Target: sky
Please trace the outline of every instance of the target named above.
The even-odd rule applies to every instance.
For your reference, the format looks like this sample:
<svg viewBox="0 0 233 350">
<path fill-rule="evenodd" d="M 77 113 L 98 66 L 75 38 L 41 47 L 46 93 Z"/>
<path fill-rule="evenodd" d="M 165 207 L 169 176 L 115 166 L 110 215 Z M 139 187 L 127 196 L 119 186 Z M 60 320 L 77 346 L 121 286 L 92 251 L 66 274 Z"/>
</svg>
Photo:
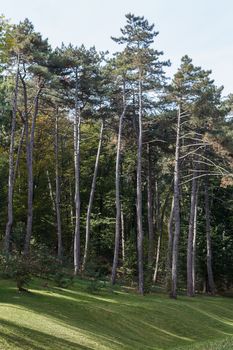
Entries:
<svg viewBox="0 0 233 350">
<path fill-rule="evenodd" d="M 144 16 L 151 23 L 155 23 L 155 28 L 159 33 L 154 44 L 157 49 L 164 51 L 164 59 L 171 59 L 172 65 L 167 72 L 170 76 L 175 72 L 183 55 L 188 54 L 193 60 L 194 64 L 213 71 L 212 76 L 218 86 L 224 85 L 224 96 L 233 92 L 233 0 L 123 0 L 0 0 L 0 11 L 6 18 L 10 18 L 13 23 L 17 23 L 27 17 L 31 20 L 35 27 L 44 37 L 48 37 L 50 44 L 54 47 L 59 46 L 62 42 L 66 44 L 71 43 L 78 46 L 83 44 L 87 47 L 95 45 L 97 50 L 114 52 L 120 48 L 111 40 L 111 36 L 119 36 L 120 30 L 125 24 L 125 14 L 130 12 L 140 16 Z"/>
</svg>

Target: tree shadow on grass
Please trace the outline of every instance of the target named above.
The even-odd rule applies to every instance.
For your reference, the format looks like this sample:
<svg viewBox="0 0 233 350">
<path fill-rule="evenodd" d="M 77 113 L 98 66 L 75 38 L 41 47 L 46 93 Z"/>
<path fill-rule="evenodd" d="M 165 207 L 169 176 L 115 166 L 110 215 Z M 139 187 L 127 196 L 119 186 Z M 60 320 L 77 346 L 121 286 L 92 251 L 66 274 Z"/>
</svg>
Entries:
<svg viewBox="0 0 233 350">
<path fill-rule="evenodd" d="M 2 343 L 10 346 L 14 349 L 35 350 L 62 350 L 60 349 L 69 350 L 89 350 L 94 349 L 80 344 L 79 344 L 54 336 L 50 335 L 46 333 L 22 326 L 17 325 L 14 323 L 9 321 L 1 320 L 0 337 L 0 350 L 5 348 L 1 347 Z"/>
<path fill-rule="evenodd" d="M 213 319 L 196 308 L 191 311 L 187 302 L 175 303 L 168 300 L 164 300 L 165 304 L 157 303 L 150 298 L 143 299 L 137 296 L 119 295 L 88 295 L 86 292 L 79 289 L 67 290 L 55 288 L 48 290 L 43 290 L 42 288 L 34 289 L 33 294 L 18 295 L 14 289 L 10 288 L 8 283 L 8 291 L 5 285 L 3 296 L 0 292 L 0 301 L 26 310 L 42 316 L 47 316 L 53 322 L 66 328 L 68 332 L 77 332 L 82 334 L 89 340 L 95 342 L 100 350 L 102 345 L 104 349 L 159 349 L 172 349 L 176 346 L 188 345 L 196 341 L 204 341 L 208 332 L 220 337 L 222 331 L 232 331 L 232 327 L 221 322 L 220 319 Z M 43 343 L 43 339 L 38 339 L 37 347 L 28 348 L 37 350 L 54 349 L 46 347 L 47 337 L 47 333 L 40 333 L 46 336 Z M 61 343 L 56 349 L 90 349 L 71 342 L 70 346 Z M 177 315 L 179 320 L 183 317 L 186 324 L 190 323 L 190 327 L 181 327 L 177 320 Z M 195 334 L 191 330 L 192 328 L 191 323 L 195 319 Z M 34 330 L 28 329 L 29 334 L 33 334 Z M 171 313 L 169 308 L 171 305 L 173 309 Z M 169 311 L 169 322 L 167 322 L 168 316 Z"/>
</svg>

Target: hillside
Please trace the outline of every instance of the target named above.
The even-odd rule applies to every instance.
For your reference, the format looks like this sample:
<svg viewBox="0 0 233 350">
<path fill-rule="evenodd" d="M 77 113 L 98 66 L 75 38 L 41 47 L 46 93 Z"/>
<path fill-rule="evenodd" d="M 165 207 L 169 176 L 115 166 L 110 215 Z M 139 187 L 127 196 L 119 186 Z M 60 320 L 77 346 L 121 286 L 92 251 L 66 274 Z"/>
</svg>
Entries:
<svg viewBox="0 0 233 350">
<path fill-rule="evenodd" d="M 116 349 L 193 349 L 224 350 L 233 348 L 233 300 L 229 298 L 199 296 L 191 299 L 183 296 L 176 300 L 169 300 L 165 294 L 155 294 L 143 297 L 127 291 L 119 289 L 112 291 L 107 287 L 97 294 L 91 294 L 86 291 L 91 282 L 83 281 L 76 281 L 74 286 L 68 290 L 51 287 L 42 287 L 43 283 L 38 281 L 33 284 L 30 293 L 21 294 L 17 292 L 13 282 L 0 280 L 0 349 L 9 350 L 25 349 L 42 350 L 67 349 L 71 350 L 82 349 L 99 349 L 103 350 Z"/>
</svg>

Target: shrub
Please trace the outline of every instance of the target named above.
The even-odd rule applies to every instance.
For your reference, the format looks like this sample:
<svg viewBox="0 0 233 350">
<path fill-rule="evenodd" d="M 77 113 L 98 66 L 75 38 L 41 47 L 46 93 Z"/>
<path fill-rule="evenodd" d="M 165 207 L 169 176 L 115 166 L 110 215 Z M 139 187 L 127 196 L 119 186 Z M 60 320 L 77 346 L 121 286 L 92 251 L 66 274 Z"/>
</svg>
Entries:
<svg viewBox="0 0 233 350">
<path fill-rule="evenodd" d="M 73 278 L 74 278 L 71 274 L 67 273 L 66 272 L 61 270 L 62 271 L 59 271 L 55 274 L 54 274 L 53 278 L 56 285 L 61 288 L 66 288 L 70 287 L 73 283 Z"/>
<path fill-rule="evenodd" d="M 86 288 L 86 291 L 91 294 L 97 294 L 101 292 L 101 291 L 105 286 L 105 284 L 100 281 L 96 279 L 90 282 Z"/>
<path fill-rule="evenodd" d="M 17 254 L 7 256 L 1 255 L 0 257 L 0 261 L 1 271 L 2 277 L 9 278 L 11 278 L 16 281 L 17 287 L 19 291 L 27 291 L 24 286 L 28 285 L 32 278 L 34 267 L 35 267 L 33 259 Z"/>
</svg>

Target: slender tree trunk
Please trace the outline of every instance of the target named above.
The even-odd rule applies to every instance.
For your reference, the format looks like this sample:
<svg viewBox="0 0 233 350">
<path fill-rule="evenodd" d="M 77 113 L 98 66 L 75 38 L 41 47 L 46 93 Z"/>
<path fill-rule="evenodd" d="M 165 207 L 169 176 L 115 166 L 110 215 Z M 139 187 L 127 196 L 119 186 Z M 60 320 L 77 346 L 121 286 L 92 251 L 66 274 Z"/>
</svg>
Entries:
<svg viewBox="0 0 233 350">
<path fill-rule="evenodd" d="M 86 237 L 85 244 L 83 261 L 82 268 L 83 272 L 85 270 L 88 254 L 90 235 L 90 229 L 91 215 L 94 197 L 96 185 L 97 176 L 99 164 L 101 148 L 102 146 L 103 139 L 104 121 L 102 120 L 99 137 L 99 141 L 96 158 L 95 165 L 92 182 L 89 200 L 87 211 L 86 224 Z"/>
<path fill-rule="evenodd" d="M 142 213 L 142 158 L 142 86 L 141 75 L 139 78 L 139 105 L 138 122 L 139 128 L 138 139 L 137 162 L 137 241 L 138 263 L 138 289 L 140 294 L 143 295 L 144 293 L 144 284 L 143 261 L 143 236 Z"/>
<path fill-rule="evenodd" d="M 24 254 L 28 256 L 30 249 L 30 242 L 32 234 L 32 230 L 33 210 L 33 158 L 34 142 L 34 138 L 36 122 L 37 117 L 38 113 L 39 103 L 39 96 L 41 91 L 41 87 L 40 87 L 35 97 L 34 102 L 34 112 L 32 117 L 32 121 L 30 134 L 30 138 L 29 140 L 28 125 L 28 120 L 27 123 L 27 128 L 26 132 L 27 138 L 27 159 L 28 181 L 28 203 L 27 220 L 27 224 L 25 240 L 24 245 Z"/>
<path fill-rule="evenodd" d="M 179 166 L 180 144 L 180 133 L 181 115 L 180 106 L 178 107 L 177 122 L 177 127 L 176 144 L 175 157 L 174 180 L 174 221 L 175 227 L 173 240 L 172 255 L 172 272 L 171 270 L 172 275 L 171 277 L 172 283 L 170 296 L 173 298 L 177 298 L 177 275 L 178 253 L 178 248 L 180 232 L 180 198 L 179 179 L 180 175 L 179 172 Z"/>
<path fill-rule="evenodd" d="M 48 169 L 46 172 L 48 182 L 49 192 L 50 197 L 52 205 L 53 211 L 55 214 L 56 212 L 56 206 L 53 192 L 52 187 L 51 181 Z"/>
<path fill-rule="evenodd" d="M 117 269 L 119 257 L 120 236 L 121 218 L 121 211 L 120 190 L 120 173 L 121 151 L 121 140 L 122 136 L 123 120 L 125 116 L 126 109 L 125 92 L 125 87 L 123 84 L 123 111 L 120 117 L 119 122 L 118 136 L 117 147 L 116 161 L 115 180 L 115 193 L 116 213 L 115 234 L 114 256 L 112 268 L 111 283 L 115 285 Z"/>
<path fill-rule="evenodd" d="M 161 216 L 159 219 L 158 224 L 158 231 L 157 229 L 158 235 L 158 239 L 156 251 L 155 267 L 153 277 L 153 283 L 156 283 L 157 279 L 159 265 L 160 253 L 161 244 L 163 231 L 164 222 L 164 218 L 168 200 L 169 198 L 170 193 L 168 191 L 168 193 L 165 200 L 162 211 Z M 159 202 L 158 200 L 158 204 L 160 204 Z M 159 216 L 159 211 L 158 214 Z"/>
<path fill-rule="evenodd" d="M 214 280 L 212 266 L 212 253 L 211 234 L 210 216 L 209 199 L 209 185 L 208 176 L 206 176 L 205 179 L 205 207 L 206 227 L 206 234 L 207 254 L 207 266 L 208 286 L 211 294 L 214 295 L 216 290 Z"/>
<path fill-rule="evenodd" d="M 73 209 L 73 201 L 72 188 L 70 178 L 69 180 L 69 189 L 70 205 L 70 223 L 72 231 L 73 233 L 74 223 L 74 219 L 73 221 L 74 216 Z M 72 245 L 72 251 L 73 249 L 73 243 Z"/>
<path fill-rule="evenodd" d="M 188 241 L 187 250 L 187 295 L 191 297 L 195 296 L 195 289 L 193 288 L 194 284 L 193 277 L 193 255 L 194 245 L 193 247 L 194 239 L 194 225 L 195 217 L 196 205 L 197 193 L 196 195 L 197 189 L 197 172 L 196 168 L 193 172 L 191 196 L 190 212 L 189 223 Z"/>
<path fill-rule="evenodd" d="M 125 226 L 124 221 L 124 214 L 123 209 L 121 204 L 121 236 L 122 252 L 122 263 L 124 267 L 125 261 L 125 233 L 124 224 Z"/>
<path fill-rule="evenodd" d="M 172 263 L 172 256 L 173 238 L 173 233 L 174 215 L 174 197 L 173 195 L 172 201 L 170 213 L 168 225 L 168 243 L 167 260 L 167 269 L 169 280 L 171 279 Z"/>
<path fill-rule="evenodd" d="M 148 162 L 147 185 L 147 208 L 148 216 L 147 214 L 148 222 L 148 250 L 148 265 L 152 267 L 154 255 L 154 237 L 153 216 L 153 202 L 152 189 L 151 162 L 150 145 L 151 144 L 147 143 L 147 158 Z M 157 191 L 156 194 L 157 196 Z M 158 220 L 158 215 L 157 218 Z"/>
<path fill-rule="evenodd" d="M 78 80 L 77 67 L 75 71 L 76 76 L 75 99 L 75 105 L 74 128 L 74 156 L 75 178 L 75 221 L 74 244 L 74 274 L 77 275 L 80 270 L 80 208 L 81 204 L 80 199 L 80 134 L 81 120 L 80 109 L 78 106 Z"/>
<path fill-rule="evenodd" d="M 17 105 L 18 92 L 19 78 L 19 57 L 18 55 L 17 62 L 17 68 L 15 80 L 15 85 L 13 98 L 12 109 L 11 133 L 10 145 L 9 156 L 9 164 L 8 187 L 8 220 L 6 225 L 4 245 L 4 250 L 5 254 L 9 254 L 10 246 L 11 233 L 13 221 L 13 203 L 14 181 L 14 171 L 15 173 L 14 164 L 14 156 L 15 134 L 16 123 Z"/>
<path fill-rule="evenodd" d="M 18 147 L 16 160 L 15 165 L 14 173 L 13 184 L 15 184 L 16 179 L 19 167 L 20 157 L 23 143 L 25 134 L 25 125 L 24 123 L 21 131 L 21 133 Z"/>
<path fill-rule="evenodd" d="M 193 234 L 193 246 L 192 263 L 192 274 L 193 290 L 195 294 L 196 284 L 196 247 L 197 229 L 197 217 L 198 199 L 198 183 L 197 186 L 196 193 L 195 208 L 194 217 Z"/>
<path fill-rule="evenodd" d="M 60 202 L 60 197 L 61 199 L 60 190 L 60 186 L 59 165 L 59 134 L 58 113 L 58 109 L 56 110 L 55 121 L 55 168 L 56 188 L 56 194 L 55 198 L 56 208 L 56 212 L 57 232 L 57 237 L 58 241 L 57 250 L 57 255 L 59 260 L 62 260 L 63 249 L 62 242 L 62 232 L 61 223 Z"/>
</svg>

